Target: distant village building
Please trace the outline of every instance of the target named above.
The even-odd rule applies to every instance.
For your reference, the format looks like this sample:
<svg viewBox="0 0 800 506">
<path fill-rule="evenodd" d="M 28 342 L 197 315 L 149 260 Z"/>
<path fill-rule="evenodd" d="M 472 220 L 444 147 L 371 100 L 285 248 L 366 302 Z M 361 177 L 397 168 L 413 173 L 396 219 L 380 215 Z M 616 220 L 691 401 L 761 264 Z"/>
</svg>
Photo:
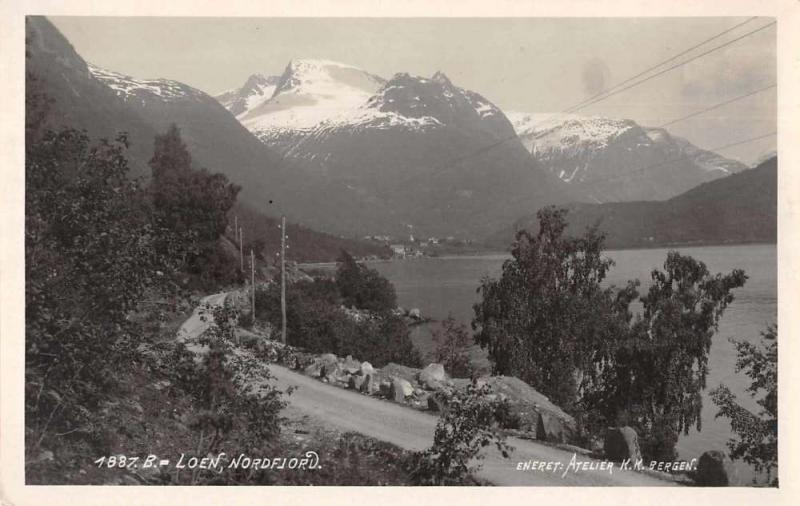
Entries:
<svg viewBox="0 0 800 506">
<path fill-rule="evenodd" d="M 393 254 L 395 257 L 404 258 L 406 254 L 406 248 L 404 245 L 400 244 L 394 244 L 390 246 Z"/>
</svg>

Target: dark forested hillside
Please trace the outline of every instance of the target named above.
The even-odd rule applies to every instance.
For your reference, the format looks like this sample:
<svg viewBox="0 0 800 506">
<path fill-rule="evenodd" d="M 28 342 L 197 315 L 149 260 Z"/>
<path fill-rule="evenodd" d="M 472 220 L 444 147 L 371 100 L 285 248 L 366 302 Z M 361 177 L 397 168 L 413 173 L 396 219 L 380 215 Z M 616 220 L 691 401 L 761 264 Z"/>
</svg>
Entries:
<svg viewBox="0 0 800 506">
<path fill-rule="evenodd" d="M 654 201 L 571 205 L 568 217 L 570 233 L 576 234 L 595 223 L 607 234 L 607 246 L 613 248 L 629 248 L 685 244 L 715 244 L 761 242 L 777 242 L 777 158 L 773 157 L 754 168 L 720 179 L 700 185 L 667 201 Z M 535 216 L 520 219 L 514 227 L 494 236 L 489 242 L 497 247 L 506 247 L 512 240 L 514 230 L 535 227 Z"/>
</svg>

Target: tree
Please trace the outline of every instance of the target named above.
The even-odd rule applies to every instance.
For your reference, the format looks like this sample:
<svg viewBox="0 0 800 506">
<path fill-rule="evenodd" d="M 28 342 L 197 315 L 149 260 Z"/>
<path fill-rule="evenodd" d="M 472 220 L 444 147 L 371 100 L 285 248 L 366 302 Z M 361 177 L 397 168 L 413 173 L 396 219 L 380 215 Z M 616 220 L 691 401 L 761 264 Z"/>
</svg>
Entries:
<svg viewBox="0 0 800 506">
<path fill-rule="evenodd" d="M 470 378 L 474 371 L 470 361 L 469 352 L 469 347 L 471 343 L 471 338 L 465 325 L 457 322 L 450 314 L 444 321 L 441 328 L 433 332 L 433 340 L 436 344 L 435 360 L 443 365 L 452 377 L 463 378 Z"/>
<path fill-rule="evenodd" d="M 733 459 L 740 459 L 755 467 L 756 472 L 765 472 L 768 482 L 774 486 L 778 485 L 777 473 L 773 476 L 773 471 L 778 467 L 778 399 L 777 395 L 778 363 L 777 326 L 770 326 L 761 334 L 762 341 L 760 346 L 744 341 L 733 341 L 737 349 L 736 373 L 742 371 L 752 380 L 747 390 L 753 397 L 761 395 L 757 402 L 761 410 L 756 414 L 740 405 L 728 387 L 721 385 L 711 391 L 711 399 L 720 409 L 715 417 L 725 417 L 730 419 L 735 438 L 731 438 L 728 444 Z"/>
<path fill-rule="evenodd" d="M 356 262 L 350 254 L 342 250 L 338 263 L 336 277 L 336 282 L 345 305 L 351 307 L 377 312 L 385 312 L 390 311 L 396 307 L 396 293 L 393 285 L 376 271 Z"/>
<path fill-rule="evenodd" d="M 332 293 L 332 285 L 329 281 L 318 279 L 314 281 L 300 281 L 289 285 L 287 289 L 287 340 L 290 345 L 302 348 L 312 353 L 334 353 L 340 356 L 352 355 L 379 367 L 390 362 L 394 362 L 414 367 L 420 367 L 422 360 L 410 337 L 407 325 L 401 317 L 387 313 L 373 314 L 357 319 L 349 315 L 341 308 L 337 292 Z M 281 323 L 280 303 L 280 287 L 275 283 L 256 291 L 256 310 L 258 317 L 266 320 L 276 329 Z"/>
<path fill-rule="evenodd" d="M 678 435 L 693 426 L 700 428 L 701 392 L 705 389 L 710 345 L 721 315 L 733 299 L 732 290 L 743 285 L 747 276 L 738 268 L 727 274 L 711 275 L 703 262 L 670 251 L 662 271 L 654 269 L 648 293 L 639 299 L 644 311 L 634 319 L 629 305 L 640 296 L 637 281 L 631 281 L 621 289 L 600 286 L 613 262 L 602 256 L 603 237 L 592 228 L 577 238 L 565 237 L 565 211 L 547 208 L 539 212 L 540 230 L 536 236 L 520 231 L 500 280 L 484 279 L 479 290 L 484 299 L 475 307 L 476 342 L 488 349 L 495 373 L 518 376 L 576 417 L 590 433 L 598 434 L 604 427 L 628 424 L 637 429 L 644 457 L 672 461 Z"/>
<path fill-rule="evenodd" d="M 604 237 L 592 228 L 581 237 L 571 238 L 564 235 L 566 210 L 550 207 L 539 211 L 540 230 L 535 236 L 525 231 L 519 232 L 511 251 L 512 257 L 503 264 L 500 280 L 484 278 L 478 290 L 483 300 L 474 306 L 475 314 L 472 325 L 476 331 L 475 340 L 481 347 L 488 349 L 493 366 L 493 373 L 516 376 L 540 391 L 562 407 L 569 409 L 575 404 L 579 392 L 592 381 L 596 368 L 594 364 L 629 316 L 624 299 L 633 296 L 627 291 L 621 299 L 612 289 L 602 289 L 600 285 L 614 261 L 601 256 Z"/>
<path fill-rule="evenodd" d="M 644 457 L 660 460 L 672 460 L 676 457 L 674 449 L 680 432 L 687 433 L 692 426 L 701 429 L 702 392 L 705 388 L 708 371 L 708 356 L 712 339 L 724 310 L 733 300 L 732 290 L 743 285 L 747 277 L 742 270 L 736 269 L 728 274 L 711 275 L 704 263 L 675 252 L 669 252 L 663 270 L 652 270 L 652 283 L 646 295 L 641 298 L 643 313 L 631 326 L 629 331 L 620 335 L 615 341 L 613 350 L 602 364 L 602 378 L 585 397 L 584 404 L 597 423 L 632 425 L 638 432 Z"/>
<path fill-rule="evenodd" d="M 26 448 L 32 452 L 49 441 L 54 432 L 88 435 L 90 440 L 98 403 L 115 389 L 116 372 L 136 359 L 138 346 L 143 338 L 139 325 L 129 317 L 148 288 L 161 288 L 165 275 L 174 268 L 169 257 L 159 255 L 154 248 L 155 226 L 148 220 L 151 213 L 144 191 L 136 181 L 128 179 L 127 140 L 123 135 L 113 142 L 103 140 L 92 146 L 86 132 L 65 129 L 58 132 L 46 131 L 26 140 L 26 225 L 25 229 L 26 281 Z"/>
<path fill-rule="evenodd" d="M 240 188 L 230 183 L 223 174 L 193 169 L 191 157 L 181 137 L 179 129 L 173 124 L 165 133 L 156 137 L 154 154 L 149 163 L 152 170 L 150 190 L 155 210 L 155 220 L 161 229 L 168 231 L 166 237 L 180 239 L 181 248 L 180 255 L 186 270 L 201 278 L 206 285 L 231 281 L 239 275 L 234 263 L 220 247 L 219 239 L 224 233 L 227 226 L 227 214 L 233 205 Z"/>
</svg>

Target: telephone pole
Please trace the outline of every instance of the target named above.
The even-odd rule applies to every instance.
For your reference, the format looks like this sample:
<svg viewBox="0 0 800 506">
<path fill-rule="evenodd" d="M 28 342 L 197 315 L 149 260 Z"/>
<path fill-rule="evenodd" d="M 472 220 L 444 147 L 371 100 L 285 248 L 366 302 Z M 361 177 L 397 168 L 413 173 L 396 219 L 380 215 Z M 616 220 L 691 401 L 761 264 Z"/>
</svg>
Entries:
<svg viewBox="0 0 800 506">
<path fill-rule="evenodd" d="M 240 272 L 244 273 L 243 250 L 243 231 L 240 226 L 239 231 L 239 239 L 240 261 Z"/>
<path fill-rule="evenodd" d="M 256 292 L 254 272 L 254 253 L 252 248 L 250 252 L 251 272 L 252 298 L 252 321 L 255 322 L 256 306 Z"/>
<path fill-rule="evenodd" d="M 286 316 L 286 284 L 285 273 L 286 225 L 285 215 L 282 215 L 281 220 L 281 297 L 282 330 L 282 344 L 286 344 L 287 331 Z"/>
</svg>

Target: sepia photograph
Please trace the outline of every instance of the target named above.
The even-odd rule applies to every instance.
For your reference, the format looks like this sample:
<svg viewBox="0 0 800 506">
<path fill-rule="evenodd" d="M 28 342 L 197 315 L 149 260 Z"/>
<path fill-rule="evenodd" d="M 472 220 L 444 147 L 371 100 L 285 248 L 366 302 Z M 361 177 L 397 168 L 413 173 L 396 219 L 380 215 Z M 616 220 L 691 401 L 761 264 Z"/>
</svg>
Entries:
<svg viewBox="0 0 800 506">
<path fill-rule="evenodd" d="M 24 15 L 24 140 L 24 269 L 24 326 L 18 370 L 25 377 L 18 423 L 24 427 L 24 485 L 183 486 L 731 487 L 774 490 L 785 486 L 778 453 L 779 115 L 778 18 L 770 15 L 724 16 L 464 17 L 69 15 L 56 11 Z"/>
</svg>

